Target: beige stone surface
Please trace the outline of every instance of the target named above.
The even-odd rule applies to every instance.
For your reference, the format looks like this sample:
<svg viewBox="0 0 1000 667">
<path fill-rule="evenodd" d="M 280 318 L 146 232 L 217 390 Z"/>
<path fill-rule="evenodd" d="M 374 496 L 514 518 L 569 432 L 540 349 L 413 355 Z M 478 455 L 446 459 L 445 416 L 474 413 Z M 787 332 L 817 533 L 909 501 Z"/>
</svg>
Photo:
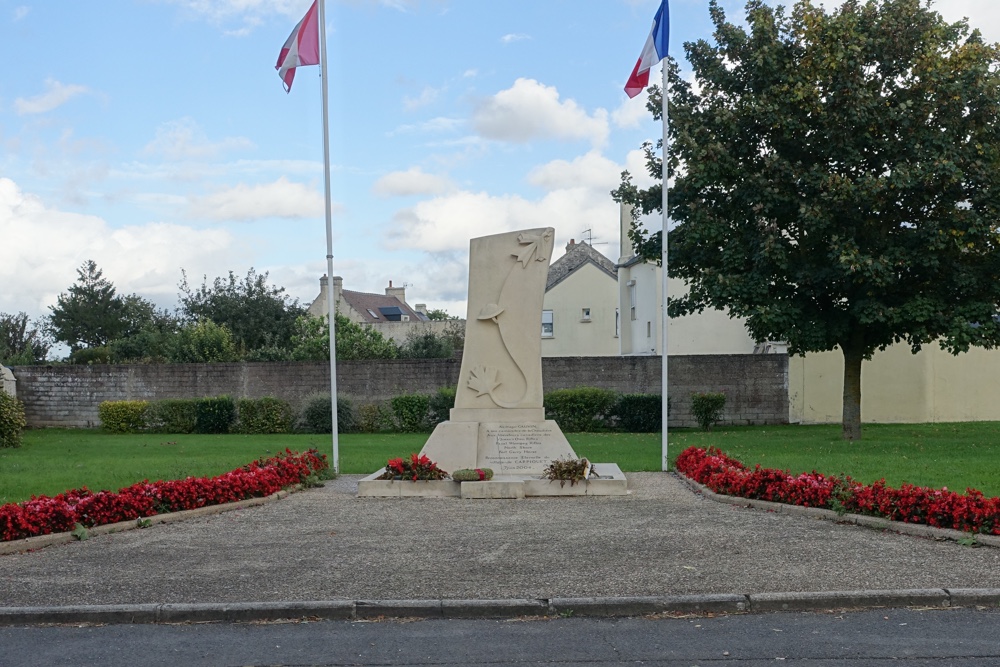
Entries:
<svg viewBox="0 0 1000 667">
<path fill-rule="evenodd" d="M 490 467 L 496 475 L 541 475 L 548 464 L 555 459 L 574 459 L 578 457 L 556 423 L 550 419 L 540 422 L 517 423 L 501 422 L 485 422 L 479 424 L 477 467 Z"/>
<path fill-rule="evenodd" d="M 465 344 L 455 407 L 459 409 L 524 408 L 542 408 L 541 341 L 541 314 L 546 280 L 553 247 L 554 228 L 539 228 L 472 239 L 470 245 L 470 274 Z"/>
</svg>

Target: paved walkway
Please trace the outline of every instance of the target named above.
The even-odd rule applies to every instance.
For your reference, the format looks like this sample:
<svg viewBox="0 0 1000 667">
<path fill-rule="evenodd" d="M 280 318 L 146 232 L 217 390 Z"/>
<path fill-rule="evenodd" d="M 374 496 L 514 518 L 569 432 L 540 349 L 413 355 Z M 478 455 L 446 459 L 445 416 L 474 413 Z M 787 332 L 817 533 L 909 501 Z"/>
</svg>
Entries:
<svg viewBox="0 0 1000 667">
<path fill-rule="evenodd" d="M 279 602 L 321 600 L 473 600 L 692 595 L 938 588 L 1000 588 L 1000 548 L 970 548 L 952 542 L 880 532 L 867 528 L 726 505 L 707 500 L 669 474 L 632 473 L 629 496 L 506 500 L 410 499 L 356 498 L 357 476 L 348 476 L 263 506 L 93 538 L 29 553 L 0 556 L 0 607 L 177 603 Z"/>
</svg>

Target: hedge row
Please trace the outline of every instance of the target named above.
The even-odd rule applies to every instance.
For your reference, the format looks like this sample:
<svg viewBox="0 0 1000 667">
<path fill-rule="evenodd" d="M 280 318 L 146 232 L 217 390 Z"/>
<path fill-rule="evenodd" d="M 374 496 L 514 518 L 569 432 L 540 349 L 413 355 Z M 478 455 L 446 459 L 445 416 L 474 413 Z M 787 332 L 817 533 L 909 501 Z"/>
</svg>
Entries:
<svg viewBox="0 0 1000 667">
<path fill-rule="evenodd" d="M 164 433 L 331 433 L 331 407 L 329 394 L 317 394 L 307 398 L 298 414 L 287 401 L 271 397 L 235 400 L 226 396 L 198 399 L 175 399 L 156 401 L 114 401 L 102 403 L 98 408 L 102 427 L 111 432 L 130 433 L 146 431 Z M 658 432 L 661 427 L 661 398 L 659 394 L 621 394 L 608 390 L 586 387 L 551 391 L 544 396 L 547 417 L 556 421 L 564 432 L 609 431 L 636 432 Z M 448 419 L 455 402 L 455 388 L 444 388 L 433 394 L 409 394 L 397 396 L 384 403 L 354 405 L 340 396 L 337 402 L 339 432 L 426 432 Z"/>
</svg>

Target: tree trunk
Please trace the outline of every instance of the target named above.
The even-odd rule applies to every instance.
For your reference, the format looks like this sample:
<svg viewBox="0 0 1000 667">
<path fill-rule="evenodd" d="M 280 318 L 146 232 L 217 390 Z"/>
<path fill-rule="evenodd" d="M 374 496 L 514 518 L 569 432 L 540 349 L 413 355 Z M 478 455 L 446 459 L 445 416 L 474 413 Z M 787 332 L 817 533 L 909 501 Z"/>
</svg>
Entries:
<svg viewBox="0 0 1000 667">
<path fill-rule="evenodd" d="M 844 357 L 843 400 L 842 427 L 842 439 L 854 441 L 860 440 L 862 436 L 861 421 L 861 371 L 864 354 L 864 345 L 858 340 L 853 340 L 849 344 L 841 345 Z"/>
</svg>

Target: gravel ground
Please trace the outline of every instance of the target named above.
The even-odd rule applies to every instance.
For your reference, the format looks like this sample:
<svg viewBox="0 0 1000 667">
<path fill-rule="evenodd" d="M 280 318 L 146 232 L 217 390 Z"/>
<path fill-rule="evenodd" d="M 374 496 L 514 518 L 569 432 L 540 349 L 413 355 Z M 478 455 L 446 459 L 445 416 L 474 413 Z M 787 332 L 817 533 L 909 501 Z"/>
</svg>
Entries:
<svg viewBox="0 0 1000 667">
<path fill-rule="evenodd" d="M 99 537 L 22 554 L 0 556 L 0 607 L 29 606 L 386 599 L 475 599 L 628 596 L 930 588 L 1000 588 L 1000 548 L 977 548 L 814 519 L 730 506 L 706 500 L 672 476 L 660 473 L 631 473 L 628 496 L 499 500 L 356 498 L 357 476 L 347 476 L 264 506 Z"/>
</svg>

